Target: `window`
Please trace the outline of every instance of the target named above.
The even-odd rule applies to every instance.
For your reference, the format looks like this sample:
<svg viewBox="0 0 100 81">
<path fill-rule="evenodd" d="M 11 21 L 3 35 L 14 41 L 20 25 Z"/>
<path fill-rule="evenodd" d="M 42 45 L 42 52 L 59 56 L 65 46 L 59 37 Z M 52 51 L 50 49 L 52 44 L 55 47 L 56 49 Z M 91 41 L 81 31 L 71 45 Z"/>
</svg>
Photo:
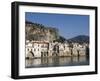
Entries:
<svg viewBox="0 0 100 81">
<path fill-rule="evenodd" d="M 65 45 L 64 48 L 65 50 Z"/>
<path fill-rule="evenodd" d="M 33 49 L 34 48 L 34 44 L 32 44 Z"/>
<path fill-rule="evenodd" d="M 44 47 L 44 45 L 41 45 L 41 47 Z"/>
</svg>

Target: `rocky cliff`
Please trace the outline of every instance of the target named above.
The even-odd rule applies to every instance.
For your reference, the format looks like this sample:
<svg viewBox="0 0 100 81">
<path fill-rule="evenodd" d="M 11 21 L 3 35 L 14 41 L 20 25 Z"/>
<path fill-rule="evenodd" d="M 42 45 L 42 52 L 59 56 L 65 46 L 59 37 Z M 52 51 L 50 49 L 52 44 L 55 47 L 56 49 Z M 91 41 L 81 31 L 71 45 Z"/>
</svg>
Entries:
<svg viewBox="0 0 100 81">
<path fill-rule="evenodd" d="M 26 21 L 25 24 L 25 30 L 26 40 L 30 40 L 43 41 L 51 41 L 59 39 L 58 29 L 51 27 L 47 27 L 41 24 L 30 22 Z"/>
</svg>

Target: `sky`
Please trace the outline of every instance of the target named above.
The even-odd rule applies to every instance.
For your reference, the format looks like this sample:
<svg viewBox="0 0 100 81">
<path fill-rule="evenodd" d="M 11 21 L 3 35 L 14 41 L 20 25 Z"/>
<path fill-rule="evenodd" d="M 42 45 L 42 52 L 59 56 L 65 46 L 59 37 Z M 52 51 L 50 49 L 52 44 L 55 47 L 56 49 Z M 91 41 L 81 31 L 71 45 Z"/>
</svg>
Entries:
<svg viewBox="0 0 100 81">
<path fill-rule="evenodd" d="M 25 12 L 25 20 L 36 23 L 43 24 L 44 26 L 57 28 L 59 30 L 59 34 L 67 39 L 72 38 L 79 35 L 88 35 L 89 37 L 89 16 L 87 15 L 79 15 L 65 14 L 59 14 L 45 13 L 39 13 L 29 12 Z"/>
</svg>

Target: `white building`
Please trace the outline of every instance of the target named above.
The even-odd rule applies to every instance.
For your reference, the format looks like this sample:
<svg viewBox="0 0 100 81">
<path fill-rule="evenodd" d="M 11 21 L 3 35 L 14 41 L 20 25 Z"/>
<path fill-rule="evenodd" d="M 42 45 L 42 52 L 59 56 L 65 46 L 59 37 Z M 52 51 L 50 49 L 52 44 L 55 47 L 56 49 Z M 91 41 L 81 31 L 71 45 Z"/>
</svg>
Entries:
<svg viewBox="0 0 100 81">
<path fill-rule="evenodd" d="M 26 52 L 26 55 L 25 56 L 29 58 L 34 58 L 31 52 L 32 52 L 32 44 L 28 39 L 26 42 L 26 48 L 25 46 L 26 50 L 25 48 Z"/>
<path fill-rule="evenodd" d="M 78 43 L 73 43 L 73 56 L 81 56 L 86 55 L 86 47 L 83 43 L 82 45 Z"/>
<path fill-rule="evenodd" d="M 59 47 L 59 56 L 72 56 L 70 55 L 70 51 L 69 44 L 67 43 L 58 43 Z"/>
<path fill-rule="evenodd" d="M 49 55 L 47 56 L 53 56 L 53 52 L 55 52 L 53 50 L 55 43 L 51 42 L 50 44 L 49 42 L 49 50 L 48 51 Z"/>
<path fill-rule="evenodd" d="M 34 57 L 38 57 L 47 56 L 48 54 L 48 49 L 49 43 L 46 41 L 31 41 L 27 43 L 26 46 L 26 57 L 29 56 L 30 53 L 29 53 L 31 50 L 34 55 Z"/>
<path fill-rule="evenodd" d="M 32 58 L 37 57 L 43 57 L 58 56 L 81 56 L 86 55 L 86 47 L 87 45 L 86 44 L 82 44 L 82 45 L 78 43 L 72 43 L 72 47 L 69 47 L 69 44 L 67 43 L 51 42 L 47 41 L 28 41 L 27 39 L 26 44 L 26 57 Z"/>
<path fill-rule="evenodd" d="M 82 56 L 86 55 L 86 46 L 81 46 L 83 47 L 80 47 L 79 55 Z"/>
</svg>

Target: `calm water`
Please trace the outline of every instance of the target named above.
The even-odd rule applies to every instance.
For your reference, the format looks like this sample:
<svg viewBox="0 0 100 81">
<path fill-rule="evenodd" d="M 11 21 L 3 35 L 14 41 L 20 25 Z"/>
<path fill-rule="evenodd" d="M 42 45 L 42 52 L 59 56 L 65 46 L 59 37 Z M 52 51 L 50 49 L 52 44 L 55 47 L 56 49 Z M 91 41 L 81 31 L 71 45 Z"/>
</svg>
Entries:
<svg viewBox="0 0 100 81">
<path fill-rule="evenodd" d="M 85 65 L 89 65 L 89 61 L 88 57 L 84 56 L 80 56 L 78 57 L 52 57 L 46 58 L 48 57 L 43 58 L 33 59 L 26 59 L 26 63 L 24 64 L 26 64 L 26 68 L 30 68 L 41 67 L 49 67 L 62 66 L 74 66 Z"/>
</svg>

